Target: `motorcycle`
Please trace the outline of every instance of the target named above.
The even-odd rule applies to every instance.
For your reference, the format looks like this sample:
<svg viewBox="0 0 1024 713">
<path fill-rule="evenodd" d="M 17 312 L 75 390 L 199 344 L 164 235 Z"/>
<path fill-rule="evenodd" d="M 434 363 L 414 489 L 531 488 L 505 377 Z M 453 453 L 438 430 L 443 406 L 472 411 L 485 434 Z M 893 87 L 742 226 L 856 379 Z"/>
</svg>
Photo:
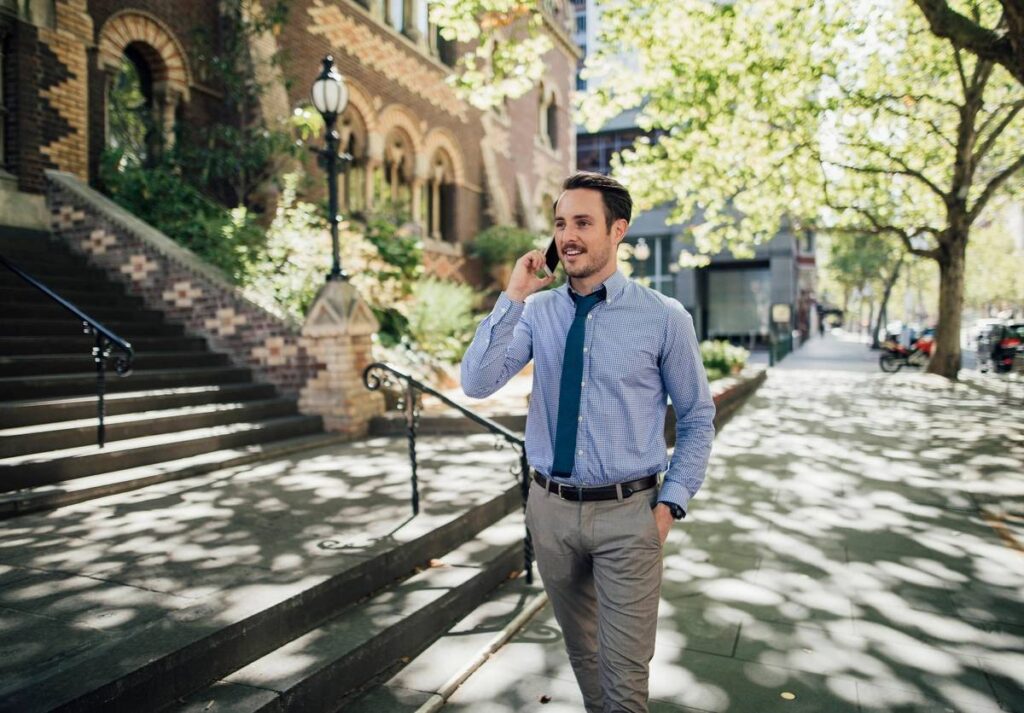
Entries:
<svg viewBox="0 0 1024 713">
<path fill-rule="evenodd" d="M 903 367 L 909 367 L 922 368 L 928 365 L 934 344 L 934 339 L 932 335 L 923 335 L 908 347 L 904 347 L 894 338 L 887 338 L 881 345 L 883 352 L 880 357 L 880 368 L 887 373 L 895 373 Z"/>
</svg>

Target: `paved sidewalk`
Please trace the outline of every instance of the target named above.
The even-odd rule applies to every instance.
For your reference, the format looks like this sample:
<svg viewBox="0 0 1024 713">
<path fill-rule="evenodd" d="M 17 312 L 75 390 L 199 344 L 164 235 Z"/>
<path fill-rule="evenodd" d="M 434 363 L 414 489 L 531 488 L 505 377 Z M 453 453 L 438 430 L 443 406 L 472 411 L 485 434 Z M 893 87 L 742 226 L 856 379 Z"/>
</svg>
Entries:
<svg viewBox="0 0 1024 713">
<path fill-rule="evenodd" d="M 268 463 L 238 467 L 5 521 L 0 546 L 0 711 L 10 693 L 91 657 L 98 647 L 109 647 L 167 625 L 174 632 L 182 621 L 216 628 L 295 596 L 377 555 L 443 525 L 514 486 L 518 455 L 509 449 L 496 450 L 494 437 L 477 435 L 454 439 L 429 437 L 419 439 L 421 514 L 411 518 L 408 452 L 404 439 L 372 439 L 310 451 Z M 468 478 L 477 484 L 472 490 L 463 487 Z"/>
<path fill-rule="evenodd" d="M 957 711 L 976 713 L 1024 710 L 1024 438 L 1019 412 L 989 394 L 917 373 L 881 374 L 876 353 L 840 333 L 812 340 L 772 370 L 765 385 L 717 436 L 707 483 L 684 523 L 676 526 L 667 542 L 661 620 L 651 682 L 652 711 L 706 711 L 742 713 Z M 581 711 L 581 700 L 548 607 L 455 692 L 445 709 L 488 712 Z"/>
</svg>

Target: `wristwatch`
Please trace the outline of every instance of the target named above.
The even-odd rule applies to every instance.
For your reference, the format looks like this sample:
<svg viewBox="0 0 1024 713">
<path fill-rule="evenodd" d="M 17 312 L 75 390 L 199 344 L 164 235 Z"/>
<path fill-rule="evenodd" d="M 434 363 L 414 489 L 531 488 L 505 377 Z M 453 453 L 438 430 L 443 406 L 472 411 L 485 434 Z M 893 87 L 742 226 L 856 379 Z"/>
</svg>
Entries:
<svg viewBox="0 0 1024 713">
<path fill-rule="evenodd" d="M 679 505 L 675 503 L 665 502 L 667 501 L 660 501 L 668 507 L 672 515 L 675 520 L 679 520 L 684 519 L 686 514 L 684 509 Z"/>
</svg>

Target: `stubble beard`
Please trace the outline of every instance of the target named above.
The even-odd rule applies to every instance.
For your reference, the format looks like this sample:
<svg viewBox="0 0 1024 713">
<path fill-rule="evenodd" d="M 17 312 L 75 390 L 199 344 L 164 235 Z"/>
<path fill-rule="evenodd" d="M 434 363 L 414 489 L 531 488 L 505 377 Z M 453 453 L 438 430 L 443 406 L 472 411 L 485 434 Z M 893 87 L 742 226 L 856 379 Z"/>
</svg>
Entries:
<svg viewBox="0 0 1024 713">
<path fill-rule="evenodd" d="M 608 259 L 608 251 L 604 250 L 601 254 L 591 249 L 586 249 L 585 255 L 588 258 L 585 264 L 578 264 L 570 267 L 563 260 L 563 267 L 568 276 L 577 279 L 586 279 L 600 272 L 607 267 Z"/>
</svg>

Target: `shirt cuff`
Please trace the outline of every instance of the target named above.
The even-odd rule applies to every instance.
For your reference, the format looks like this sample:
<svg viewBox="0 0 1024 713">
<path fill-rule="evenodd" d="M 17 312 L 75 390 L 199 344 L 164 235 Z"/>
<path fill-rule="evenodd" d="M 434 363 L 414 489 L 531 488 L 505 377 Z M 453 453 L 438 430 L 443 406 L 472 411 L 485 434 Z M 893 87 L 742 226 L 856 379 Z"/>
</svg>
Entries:
<svg viewBox="0 0 1024 713">
<path fill-rule="evenodd" d="M 658 502 L 662 502 L 675 504 L 679 506 L 683 509 L 684 513 L 688 511 L 688 505 L 690 497 L 688 491 L 680 484 L 666 480 L 662 485 L 659 493 Z"/>
<path fill-rule="evenodd" d="M 500 294 L 491 313 L 503 318 L 506 314 L 510 314 L 517 319 L 521 314 L 525 306 L 525 302 L 519 302 L 512 299 L 503 291 Z"/>
</svg>

